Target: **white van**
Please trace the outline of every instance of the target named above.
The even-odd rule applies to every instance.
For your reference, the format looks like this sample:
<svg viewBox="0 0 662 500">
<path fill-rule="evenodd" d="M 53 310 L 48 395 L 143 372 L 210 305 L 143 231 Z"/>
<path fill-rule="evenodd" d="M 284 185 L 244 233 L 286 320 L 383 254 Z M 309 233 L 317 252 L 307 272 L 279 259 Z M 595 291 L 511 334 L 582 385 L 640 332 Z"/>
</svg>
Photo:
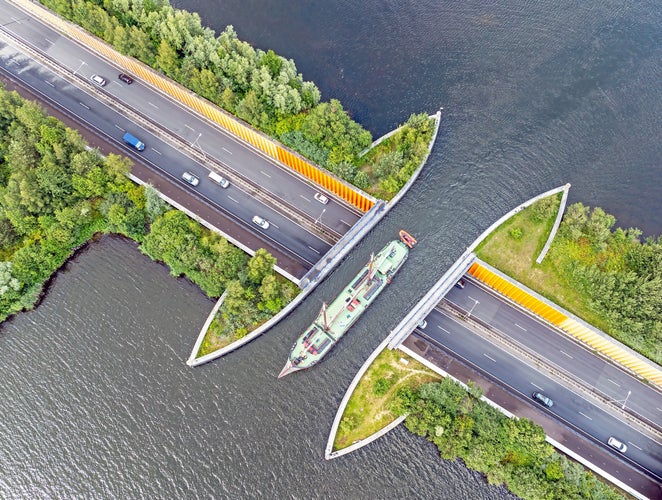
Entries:
<svg viewBox="0 0 662 500">
<path fill-rule="evenodd" d="M 217 173 L 212 171 L 209 174 L 209 178 L 214 182 L 221 186 L 222 188 L 226 188 L 230 185 L 229 181 Z"/>
</svg>

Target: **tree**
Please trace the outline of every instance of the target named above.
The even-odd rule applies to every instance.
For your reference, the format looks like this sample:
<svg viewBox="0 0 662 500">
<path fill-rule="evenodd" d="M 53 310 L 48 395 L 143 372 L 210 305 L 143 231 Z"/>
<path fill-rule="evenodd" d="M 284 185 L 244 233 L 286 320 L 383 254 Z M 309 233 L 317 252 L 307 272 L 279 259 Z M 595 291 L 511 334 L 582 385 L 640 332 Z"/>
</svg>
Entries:
<svg viewBox="0 0 662 500">
<path fill-rule="evenodd" d="M 273 267 L 277 260 L 264 249 L 259 249 L 252 258 L 249 259 L 247 266 L 248 267 L 247 276 L 251 283 L 258 284 L 262 282 L 265 277 L 272 272 Z"/>
</svg>

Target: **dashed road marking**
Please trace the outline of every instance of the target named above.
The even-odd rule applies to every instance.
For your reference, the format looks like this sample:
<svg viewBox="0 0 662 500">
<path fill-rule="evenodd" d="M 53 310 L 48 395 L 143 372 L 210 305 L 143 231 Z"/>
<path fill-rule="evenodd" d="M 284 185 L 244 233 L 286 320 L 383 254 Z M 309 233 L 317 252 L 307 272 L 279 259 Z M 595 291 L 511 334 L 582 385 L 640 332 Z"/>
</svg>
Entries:
<svg viewBox="0 0 662 500">
<path fill-rule="evenodd" d="M 126 130 L 124 129 L 118 125 L 116 124 L 114 124 L 115 127 L 121 131 L 125 132 L 124 131 Z"/>
<path fill-rule="evenodd" d="M 155 148 L 151 148 L 152 151 L 160 155 L 162 155 L 162 153 L 158 150 Z"/>
<path fill-rule="evenodd" d="M 194 129 L 190 126 L 188 124 L 184 124 L 185 127 L 192 131 L 195 131 L 195 129 Z"/>
<path fill-rule="evenodd" d="M 571 355 L 567 353 L 562 350 L 560 350 L 561 353 L 571 359 L 575 359 Z"/>
<path fill-rule="evenodd" d="M 300 198 L 304 199 L 305 201 L 310 202 L 311 200 L 303 195 L 300 195 Z"/>
<path fill-rule="evenodd" d="M 54 88 L 56 86 L 51 82 L 46 80 L 45 83 L 50 86 Z"/>
<path fill-rule="evenodd" d="M 310 246 L 307 247 L 315 252 L 315 253 L 320 254 L 320 252 L 314 248 Z"/>
<path fill-rule="evenodd" d="M 579 413 L 578 411 L 579 414 L 583 416 L 589 420 L 592 420 L 592 418 L 588 416 L 580 411 Z"/>
<path fill-rule="evenodd" d="M 148 102 L 148 104 L 156 109 L 159 109 L 159 107 L 153 103 L 152 102 Z"/>
<path fill-rule="evenodd" d="M 54 42 L 47 38 L 43 38 L 46 39 L 44 40 L 51 44 L 54 44 Z"/>
<path fill-rule="evenodd" d="M 608 381 L 615 385 L 619 387 L 621 387 L 620 384 L 619 384 L 616 382 L 608 378 L 607 379 Z"/>
<path fill-rule="evenodd" d="M 350 227 L 353 225 L 349 223 L 341 219 L 340 218 L 340 222 Z"/>
<path fill-rule="evenodd" d="M 451 332 L 446 329 L 438 325 L 437 326 L 438 328 L 444 332 L 448 334 L 451 334 L 449 333 Z"/>
<path fill-rule="evenodd" d="M 496 363 L 496 360 L 487 354 L 485 353 L 483 353 L 483 355 L 492 361 Z"/>
<path fill-rule="evenodd" d="M 265 172 L 261 170 L 260 169 L 260 173 L 261 173 L 265 176 L 269 178 L 271 178 L 271 175 L 270 175 Z"/>
<path fill-rule="evenodd" d="M 532 385 L 541 391 L 543 391 L 543 388 L 542 388 L 536 384 L 532 382 L 531 381 L 531 385 Z"/>
<path fill-rule="evenodd" d="M 232 155 L 233 153 L 231 151 L 224 147 L 222 147 L 222 151 L 223 150 L 229 154 Z"/>
<path fill-rule="evenodd" d="M 641 451 L 643 451 L 642 448 L 633 443 L 629 441 L 628 440 L 628 444 L 629 444 Z"/>
<path fill-rule="evenodd" d="M 229 199 L 234 202 L 238 204 L 239 202 L 239 201 L 230 196 L 228 196 L 228 200 Z"/>
<path fill-rule="evenodd" d="M 527 331 L 526 328 L 525 328 L 520 325 L 516 323 L 514 325 L 519 328 L 523 330 L 523 331 Z"/>
<path fill-rule="evenodd" d="M 81 102 L 79 102 L 80 105 L 85 108 L 89 110 L 90 110 L 90 107 L 85 104 Z"/>
</svg>

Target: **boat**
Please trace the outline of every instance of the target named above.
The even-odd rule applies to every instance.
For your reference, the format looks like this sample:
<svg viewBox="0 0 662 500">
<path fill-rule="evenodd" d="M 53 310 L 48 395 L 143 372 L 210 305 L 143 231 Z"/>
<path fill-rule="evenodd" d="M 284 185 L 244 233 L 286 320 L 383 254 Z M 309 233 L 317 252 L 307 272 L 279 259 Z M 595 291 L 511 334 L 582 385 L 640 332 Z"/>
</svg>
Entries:
<svg viewBox="0 0 662 500">
<path fill-rule="evenodd" d="M 408 239 L 403 238 L 401 230 L 400 241 L 392 240 L 376 254 L 372 254 L 369 261 L 329 305 L 323 304 L 321 311 L 313 322 L 301 335 L 292 346 L 289 357 L 285 366 L 278 376 L 280 378 L 290 373 L 312 367 L 325 356 L 350 328 L 390 282 L 406 260 L 410 249 L 417 241 L 406 232 Z"/>
<path fill-rule="evenodd" d="M 412 247 L 416 245 L 417 241 L 414 237 L 404 230 L 400 230 L 399 232 L 399 236 L 402 242 L 406 245 L 411 249 Z"/>
</svg>

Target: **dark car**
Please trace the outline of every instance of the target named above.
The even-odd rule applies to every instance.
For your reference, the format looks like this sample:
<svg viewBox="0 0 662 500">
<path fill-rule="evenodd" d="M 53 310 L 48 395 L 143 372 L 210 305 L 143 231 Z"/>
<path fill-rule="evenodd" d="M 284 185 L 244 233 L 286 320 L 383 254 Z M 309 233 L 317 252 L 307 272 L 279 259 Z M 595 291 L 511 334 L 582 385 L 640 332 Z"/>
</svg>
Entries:
<svg viewBox="0 0 662 500">
<path fill-rule="evenodd" d="M 120 73 L 118 76 L 119 79 L 124 82 L 128 84 L 132 84 L 134 80 L 131 76 L 125 73 Z"/>
<path fill-rule="evenodd" d="M 455 286 L 458 288 L 462 289 L 464 288 L 466 284 L 464 279 L 460 279 L 460 280 L 456 282 Z"/>
<path fill-rule="evenodd" d="M 532 398 L 538 402 L 549 408 L 550 408 L 554 405 L 553 400 L 543 394 L 539 392 L 533 392 L 532 394 Z"/>
</svg>

